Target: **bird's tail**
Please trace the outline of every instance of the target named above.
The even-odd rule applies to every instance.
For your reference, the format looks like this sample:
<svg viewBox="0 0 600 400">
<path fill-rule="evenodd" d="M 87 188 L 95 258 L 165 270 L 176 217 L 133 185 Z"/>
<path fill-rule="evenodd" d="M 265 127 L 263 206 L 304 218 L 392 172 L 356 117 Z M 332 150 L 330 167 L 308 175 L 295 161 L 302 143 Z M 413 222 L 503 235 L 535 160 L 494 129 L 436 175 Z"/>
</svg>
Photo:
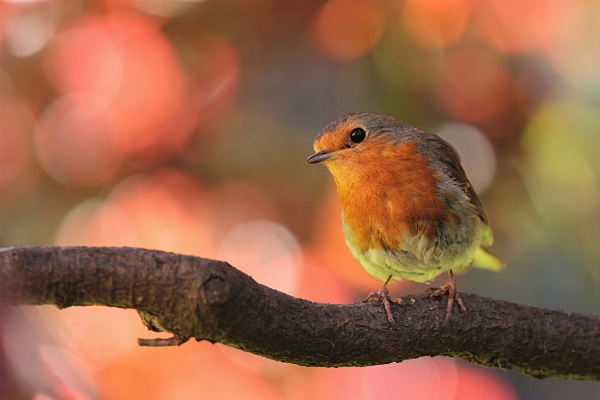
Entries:
<svg viewBox="0 0 600 400">
<path fill-rule="evenodd" d="M 502 270 L 505 266 L 504 262 L 492 253 L 486 247 L 480 246 L 476 251 L 474 255 L 473 264 L 474 267 L 498 271 Z"/>
</svg>

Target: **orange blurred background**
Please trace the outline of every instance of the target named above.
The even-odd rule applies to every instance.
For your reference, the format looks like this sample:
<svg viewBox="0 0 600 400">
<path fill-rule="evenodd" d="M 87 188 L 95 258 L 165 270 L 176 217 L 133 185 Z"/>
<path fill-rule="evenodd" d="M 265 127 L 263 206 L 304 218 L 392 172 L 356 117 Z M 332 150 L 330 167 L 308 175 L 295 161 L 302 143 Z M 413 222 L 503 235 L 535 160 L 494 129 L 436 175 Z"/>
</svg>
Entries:
<svg viewBox="0 0 600 400">
<path fill-rule="evenodd" d="M 54 1 L 0 1 L 0 245 L 65 245 L 138 246 L 225 260 L 269 286 L 294 296 L 322 302 L 345 303 L 360 301 L 380 286 L 352 259 L 344 243 L 335 188 L 325 169 L 304 164 L 318 130 L 339 116 L 352 111 L 377 111 L 443 136 L 458 148 L 469 176 L 486 205 L 496 237 L 494 249 L 509 265 L 501 274 L 474 270 L 459 278 L 461 291 L 550 308 L 600 315 L 600 230 L 600 24 L 600 3 L 585 1 L 420 0 L 234 1 L 154 0 Z M 96 307 L 70 308 L 36 307 L 0 310 L 0 399 L 381 399 L 598 399 L 600 388 L 596 383 L 531 379 L 518 373 L 486 369 L 449 358 L 426 358 L 371 368 L 306 368 L 270 361 L 220 345 L 190 342 L 176 349 L 139 348 L 135 338 L 152 337 L 134 311 Z M 390 288 L 397 295 L 423 291 L 427 286 L 401 281 Z"/>
</svg>

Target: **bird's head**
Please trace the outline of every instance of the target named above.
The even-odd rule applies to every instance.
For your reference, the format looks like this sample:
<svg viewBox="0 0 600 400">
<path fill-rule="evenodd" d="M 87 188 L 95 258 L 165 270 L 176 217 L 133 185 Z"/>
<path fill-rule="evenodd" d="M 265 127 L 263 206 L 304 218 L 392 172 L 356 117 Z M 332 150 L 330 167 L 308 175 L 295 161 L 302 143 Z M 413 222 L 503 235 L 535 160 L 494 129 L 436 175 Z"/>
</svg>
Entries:
<svg viewBox="0 0 600 400">
<path fill-rule="evenodd" d="M 381 174 L 387 163 L 387 172 L 392 172 L 389 166 L 390 158 L 397 158 L 402 142 L 414 142 L 419 131 L 388 116 L 365 112 L 347 114 L 331 123 L 322 130 L 317 136 L 314 143 L 315 154 L 311 155 L 307 160 L 308 164 L 324 163 L 328 168 L 334 177 L 338 186 L 350 184 L 354 186 L 366 180 L 372 180 L 373 174 Z"/>
<path fill-rule="evenodd" d="M 314 142 L 315 153 L 306 160 L 308 164 L 325 163 L 334 175 L 337 175 L 334 171 L 347 165 L 364 162 L 370 162 L 377 159 L 383 160 L 387 154 L 393 151 L 394 145 L 407 141 L 415 140 L 417 135 L 415 129 L 396 120 L 389 116 L 366 112 L 346 114 L 325 127 L 317 136 Z"/>
<path fill-rule="evenodd" d="M 307 163 L 313 164 L 324 162 L 329 165 L 345 158 L 352 157 L 364 152 L 372 153 L 374 151 L 382 150 L 384 142 L 397 144 L 399 142 L 414 138 L 414 129 L 388 116 L 365 112 L 346 114 L 330 124 L 318 134 L 314 142 L 315 153 L 307 159 Z"/>
</svg>

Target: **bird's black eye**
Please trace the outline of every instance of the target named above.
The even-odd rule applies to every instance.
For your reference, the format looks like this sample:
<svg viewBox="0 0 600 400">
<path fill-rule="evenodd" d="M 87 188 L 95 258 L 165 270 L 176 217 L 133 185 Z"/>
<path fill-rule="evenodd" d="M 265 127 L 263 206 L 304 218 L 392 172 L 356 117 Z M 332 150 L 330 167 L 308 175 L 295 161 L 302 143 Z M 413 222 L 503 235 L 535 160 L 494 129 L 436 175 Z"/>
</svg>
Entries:
<svg viewBox="0 0 600 400">
<path fill-rule="evenodd" d="M 353 129 L 350 134 L 350 140 L 351 142 L 356 144 L 361 142 L 365 140 L 366 136 L 366 131 L 362 128 L 358 127 L 358 128 Z"/>
</svg>

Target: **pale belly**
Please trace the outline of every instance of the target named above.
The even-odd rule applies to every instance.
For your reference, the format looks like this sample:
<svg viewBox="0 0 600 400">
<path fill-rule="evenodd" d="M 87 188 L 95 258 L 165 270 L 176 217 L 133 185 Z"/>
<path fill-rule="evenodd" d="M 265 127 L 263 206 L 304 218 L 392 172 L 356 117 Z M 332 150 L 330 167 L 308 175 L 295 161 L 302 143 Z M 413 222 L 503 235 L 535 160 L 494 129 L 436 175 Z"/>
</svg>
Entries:
<svg viewBox="0 0 600 400">
<path fill-rule="evenodd" d="M 402 244 L 398 250 L 392 251 L 381 249 L 370 249 L 363 251 L 353 244 L 346 225 L 343 221 L 344 231 L 348 247 L 352 255 L 373 278 L 385 281 L 392 275 L 392 280 L 405 279 L 422 283 L 429 282 L 442 273 L 451 269 L 455 272 L 461 272 L 467 270 L 471 265 L 475 252 L 480 245 L 481 237 L 481 226 L 478 219 L 474 218 L 453 229 L 441 228 L 439 234 L 430 241 L 422 237 L 407 235 L 400 240 Z"/>
</svg>

